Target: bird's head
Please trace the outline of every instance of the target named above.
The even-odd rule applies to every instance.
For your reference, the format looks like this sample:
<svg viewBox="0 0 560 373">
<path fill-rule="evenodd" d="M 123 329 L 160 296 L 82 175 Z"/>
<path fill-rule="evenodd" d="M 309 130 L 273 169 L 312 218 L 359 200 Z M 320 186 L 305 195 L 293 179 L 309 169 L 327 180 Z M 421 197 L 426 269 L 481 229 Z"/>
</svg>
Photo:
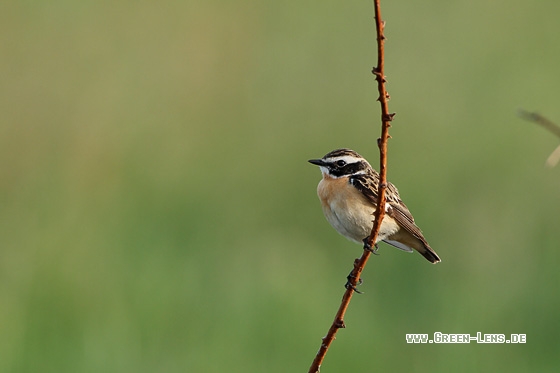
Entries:
<svg viewBox="0 0 560 373">
<path fill-rule="evenodd" d="M 319 166 L 324 176 L 329 176 L 333 178 L 337 178 L 361 174 L 365 174 L 371 167 L 369 163 L 361 156 L 353 150 L 343 148 L 334 150 L 328 153 L 320 159 L 312 159 L 308 161 L 313 164 Z"/>
</svg>

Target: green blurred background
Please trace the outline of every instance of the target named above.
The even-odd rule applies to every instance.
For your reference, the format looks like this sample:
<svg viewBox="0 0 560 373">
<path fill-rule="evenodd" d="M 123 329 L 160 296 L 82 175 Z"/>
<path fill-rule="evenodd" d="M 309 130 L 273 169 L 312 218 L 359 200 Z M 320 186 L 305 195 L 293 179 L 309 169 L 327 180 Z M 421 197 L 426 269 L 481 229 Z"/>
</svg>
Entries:
<svg viewBox="0 0 560 373">
<path fill-rule="evenodd" d="M 378 165 L 379 107 L 371 68 L 376 62 L 372 1 L 207 1 L 9 1 L 0 3 L 0 372 L 306 372 L 333 318 L 354 258 L 361 254 L 360 247 L 339 236 L 324 219 L 315 192 L 321 173 L 306 161 L 338 147 L 351 147 Z M 387 22 L 386 66 L 391 111 L 397 112 L 389 145 L 389 174 L 443 263 L 433 266 L 422 258 L 383 246 L 364 271 L 363 295 L 354 298 L 342 329 L 323 365 L 322 372 L 384 371 L 435 372 L 556 372 L 560 362 L 559 266 L 560 167 L 546 169 L 543 162 L 558 144 L 558 138 L 516 116 L 518 108 L 536 111 L 559 123 L 560 1 L 428 1 L 382 2 L 383 16 Z M 527 344 L 406 345 L 405 333 L 525 333 Z"/>
</svg>

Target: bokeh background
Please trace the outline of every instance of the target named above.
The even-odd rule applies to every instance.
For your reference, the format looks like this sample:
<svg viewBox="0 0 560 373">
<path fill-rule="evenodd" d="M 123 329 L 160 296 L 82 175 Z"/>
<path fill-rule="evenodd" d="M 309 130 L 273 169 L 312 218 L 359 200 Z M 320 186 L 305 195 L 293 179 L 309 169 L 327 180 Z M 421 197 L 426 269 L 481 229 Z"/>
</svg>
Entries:
<svg viewBox="0 0 560 373">
<path fill-rule="evenodd" d="M 376 62 L 372 1 L 83 1 L 9 1 L 0 3 L 0 372 L 306 372 L 338 307 L 346 277 L 361 249 L 337 234 L 324 219 L 315 192 L 320 172 L 306 161 L 339 147 L 352 147 L 377 165 L 380 124 L 375 81 L 369 71 Z M 508 0 L 463 2 L 415 1 L 381 3 L 387 25 L 386 64 L 391 111 L 396 111 L 389 148 L 389 175 L 443 262 L 433 267 L 418 254 L 407 254 L 384 245 L 365 270 L 362 296 L 354 297 L 345 324 L 324 363 L 322 372 L 408 371 L 412 372 L 557 371 L 560 362 L 559 315 L 560 168 L 547 169 L 543 163 L 559 142 L 553 135 L 515 115 L 519 108 L 536 111 L 559 123 L 560 2 Z M 407 345 L 405 333 L 525 333 L 527 344 Z"/>
</svg>

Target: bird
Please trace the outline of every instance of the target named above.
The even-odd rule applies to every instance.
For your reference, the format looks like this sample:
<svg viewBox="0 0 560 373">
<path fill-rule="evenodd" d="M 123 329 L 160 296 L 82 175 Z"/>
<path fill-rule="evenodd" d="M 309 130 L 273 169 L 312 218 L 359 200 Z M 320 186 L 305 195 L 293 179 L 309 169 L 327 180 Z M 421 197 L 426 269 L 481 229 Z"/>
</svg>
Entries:
<svg viewBox="0 0 560 373">
<path fill-rule="evenodd" d="M 337 232 L 354 242 L 367 244 L 373 225 L 373 214 L 377 207 L 379 173 L 370 165 L 366 159 L 351 149 L 344 148 L 331 151 L 319 159 L 312 159 L 307 162 L 319 166 L 322 173 L 322 178 L 317 187 L 317 192 L 326 219 Z M 411 252 L 415 250 L 425 257 L 428 261 L 435 264 L 441 261 L 439 257 L 427 242 L 409 210 L 400 198 L 398 190 L 392 183 L 387 182 L 385 213 L 375 245 L 382 241 L 404 251 Z"/>
</svg>

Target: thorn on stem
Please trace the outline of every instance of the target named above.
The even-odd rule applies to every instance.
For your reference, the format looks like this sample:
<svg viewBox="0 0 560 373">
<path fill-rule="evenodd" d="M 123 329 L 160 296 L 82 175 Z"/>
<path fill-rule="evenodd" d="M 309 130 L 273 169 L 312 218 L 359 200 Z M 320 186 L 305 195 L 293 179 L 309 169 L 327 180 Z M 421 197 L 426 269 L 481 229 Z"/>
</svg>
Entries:
<svg viewBox="0 0 560 373">
<path fill-rule="evenodd" d="M 373 67 L 372 72 L 372 74 L 376 76 L 376 80 L 381 81 L 379 82 L 385 83 L 387 82 L 386 77 L 382 75 L 381 70 L 379 67 Z"/>
<path fill-rule="evenodd" d="M 393 120 L 393 119 L 396 114 L 397 113 L 390 113 L 388 114 L 384 114 L 382 119 L 384 120 L 382 121 L 389 121 L 389 122 Z"/>
</svg>

